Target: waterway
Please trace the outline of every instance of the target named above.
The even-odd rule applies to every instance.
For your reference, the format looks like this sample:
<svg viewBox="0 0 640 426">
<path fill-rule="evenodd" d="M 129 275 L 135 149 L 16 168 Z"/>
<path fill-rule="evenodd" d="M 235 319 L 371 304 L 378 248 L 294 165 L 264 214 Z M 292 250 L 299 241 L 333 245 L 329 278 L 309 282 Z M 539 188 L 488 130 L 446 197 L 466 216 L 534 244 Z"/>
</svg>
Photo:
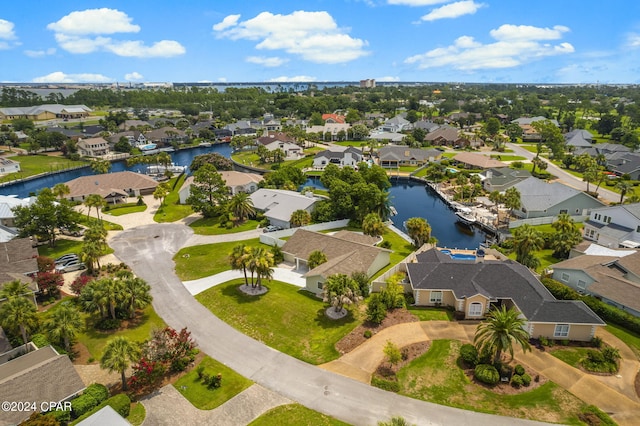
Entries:
<svg viewBox="0 0 640 426">
<path fill-rule="evenodd" d="M 474 249 L 485 240 L 485 234 L 476 228 L 467 228 L 456 223 L 456 216 L 443 200 L 429 188 L 421 183 L 405 179 L 393 178 L 390 190 L 390 199 L 398 214 L 391 218 L 395 226 L 404 231 L 404 222 L 411 217 L 424 217 L 432 227 L 432 235 L 438 239 L 439 245 L 454 248 L 463 248 Z M 94 174 L 90 167 L 44 176 L 28 181 L 20 182 L 0 188 L 0 195 L 16 195 L 23 198 L 45 187 L 52 187 L 58 183 L 66 182 L 75 178 Z M 231 157 L 231 148 L 227 143 L 208 147 L 200 147 L 182 150 L 171 153 L 172 161 L 177 165 L 188 166 L 196 155 L 212 152 L 216 152 L 226 157 Z M 139 164 L 128 168 L 123 160 L 112 164 L 112 172 L 128 170 L 143 173 L 147 166 Z M 303 186 L 323 187 L 318 178 L 310 178 Z"/>
</svg>

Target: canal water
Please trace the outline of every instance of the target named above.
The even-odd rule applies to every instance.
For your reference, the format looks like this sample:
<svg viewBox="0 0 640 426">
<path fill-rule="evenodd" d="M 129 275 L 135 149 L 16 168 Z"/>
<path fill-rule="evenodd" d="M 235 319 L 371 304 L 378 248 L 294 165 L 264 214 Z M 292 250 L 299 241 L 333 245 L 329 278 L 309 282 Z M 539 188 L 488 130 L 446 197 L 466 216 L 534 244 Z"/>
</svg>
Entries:
<svg viewBox="0 0 640 426">
<path fill-rule="evenodd" d="M 476 228 L 467 228 L 456 223 L 456 217 L 443 200 L 429 188 L 420 183 L 406 179 L 399 179 L 393 178 L 390 190 L 390 199 L 398 214 L 391 218 L 395 226 L 404 231 L 404 222 L 411 217 L 424 217 L 432 227 L 432 235 L 438 239 L 438 244 L 445 247 L 476 249 L 485 239 L 485 234 Z M 16 195 L 23 198 L 45 187 L 53 187 L 56 183 L 66 182 L 81 176 L 86 176 L 94 174 L 90 167 L 44 176 L 28 181 L 8 185 L 0 188 L 0 195 Z M 196 155 L 216 152 L 226 157 L 230 157 L 232 149 L 227 143 L 208 147 L 200 147 L 182 150 L 171 153 L 172 161 L 177 165 L 188 166 Z M 113 162 L 111 172 L 128 170 L 143 173 L 146 169 L 146 165 L 139 164 L 131 167 L 126 167 L 125 161 Z M 323 187 L 318 178 L 310 178 L 303 186 Z"/>
</svg>

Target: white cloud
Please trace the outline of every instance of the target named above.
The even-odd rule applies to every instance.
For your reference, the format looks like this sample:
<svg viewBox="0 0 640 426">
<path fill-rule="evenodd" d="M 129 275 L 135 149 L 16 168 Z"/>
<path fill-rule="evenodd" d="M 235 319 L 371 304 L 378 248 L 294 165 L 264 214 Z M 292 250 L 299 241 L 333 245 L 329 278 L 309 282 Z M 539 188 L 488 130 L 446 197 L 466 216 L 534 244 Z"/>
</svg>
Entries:
<svg viewBox="0 0 640 426">
<path fill-rule="evenodd" d="M 2 19 L 0 19 L 0 39 L 7 40 L 12 40 L 16 38 L 14 31 L 14 25 L 12 22 Z"/>
<path fill-rule="evenodd" d="M 414 7 L 425 6 L 429 6 L 448 2 L 450 0 L 387 0 L 388 4 L 393 5 L 401 5 Z"/>
<path fill-rule="evenodd" d="M 223 21 L 217 24 L 213 25 L 213 30 L 216 31 L 222 31 L 230 27 L 237 25 L 237 23 L 241 15 L 239 14 L 235 14 L 237 15 L 230 15 L 224 18 Z"/>
<path fill-rule="evenodd" d="M 232 26 L 226 26 L 227 31 L 218 31 L 218 37 L 234 40 L 246 40 L 257 41 L 256 48 L 260 50 L 282 50 L 290 54 L 297 55 L 308 61 L 318 63 L 340 63 L 352 61 L 368 54 L 365 48 L 368 44 L 365 40 L 354 38 L 347 34 L 347 30 L 338 27 L 336 22 L 330 14 L 324 11 L 316 12 L 296 11 L 288 15 L 273 14 L 269 12 L 263 12 L 251 19 L 241 22 L 236 19 L 225 18 L 222 22 L 234 22 Z M 214 29 L 219 28 L 222 24 L 215 24 Z"/>
<path fill-rule="evenodd" d="M 125 13 L 115 9 L 102 8 L 100 9 L 89 9 L 82 11 L 75 11 L 65 16 L 56 22 L 48 24 L 47 28 L 56 32 L 71 35 L 105 34 L 126 33 L 136 33 L 140 31 L 140 27 L 131 23 L 132 19 Z"/>
<path fill-rule="evenodd" d="M 627 46 L 631 47 L 632 48 L 636 48 L 640 47 L 640 34 L 634 33 L 632 33 L 627 36 Z"/>
<path fill-rule="evenodd" d="M 38 83 L 104 83 L 113 81 L 112 79 L 101 74 L 82 73 L 80 74 L 68 74 L 58 71 L 59 72 L 54 72 L 44 76 L 34 78 L 31 82 Z"/>
<path fill-rule="evenodd" d="M 46 27 L 55 32 L 55 38 L 62 49 L 75 54 L 86 54 L 101 51 L 110 52 L 119 56 L 148 58 L 153 57 L 171 57 L 184 54 L 186 50 L 179 42 L 171 40 L 163 40 L 147 45 L 145 41 L 135 40 L 119 40 L 105 35 L 112 35 L 120 33 L 136 33 L 140 31 L 140 27 L 131 23 L 132 18 L 119 10 L 103 8 L 72 12 L 56 22 L 50 24 Z"/>
<path fill-rule="evenodd" d="M 396 82 L 400 81 L 400 78 L 398 77 L 389 76 L 385 76 L 383 77 L 377 78 L 374 80 L 381 82 Z"/>
<path fill-rule="evenodd" d="M 265 66 L 266 67 L 278 67 L 289 61 L 287 59 L 276 57 L 268 57 L 254 56 L 246 57 L 246 61 L 252 63 Z"/>
<path fill-rule="evenodd" d="M 307 76 L 301 75 L 303 76 L 296 76 L 290 77 L 286 76 L 282 76 L 267 80 L 267 82 L 307 82 L 316 81 L 316 77 Z"/>
<path fill-rule="evenodd" d="M 125 74 L 124 78 L 125 78 L 126 81 L 136 81 L 144 79 L 143 75 L 135 71 L 130 73 Z"/>
<path fill-rule="evenodd" d="M 429 13 L 421 17 L 421 20 L 426 21 L 432 21 L 449 18 L 449 19 L 471 14 L 475 14 L 478 10 L 486 5 L 482 3 L 476 3 L 472 0 L 465 0 L 447 4 L 438 8 L 434 9 Z"/>
<path fill-rule="evenodd" d="M 565 27 L 557 26 L 552 29 L 523 26 L 504 25 L 489 33 L 496 41 L 492 43 L 484 44 L 479 42 L 470 36 L 463 36 L 456 39 L 452 45 L 433 49 L 425 53 L 412 56 L 404 61 L 408 64 L 415 64 L 421 69 L 440 67 L 449 67 L 459 70 L 496 69 L 513 67 L 545 57 L 574 53 L 574 48 L 570 43 L 564 42 L 555 45 L 544 42 L 548 40 L 558 38 L 569 29 Z"/>
<path fill-rule="evenodd" d="M 54 48 L 49 48 L 45 50 L 25 50 L 24 53 L 27 56 L 32 58 L 36 58 L 53 55 L 58 51 Z"/>
</svg>

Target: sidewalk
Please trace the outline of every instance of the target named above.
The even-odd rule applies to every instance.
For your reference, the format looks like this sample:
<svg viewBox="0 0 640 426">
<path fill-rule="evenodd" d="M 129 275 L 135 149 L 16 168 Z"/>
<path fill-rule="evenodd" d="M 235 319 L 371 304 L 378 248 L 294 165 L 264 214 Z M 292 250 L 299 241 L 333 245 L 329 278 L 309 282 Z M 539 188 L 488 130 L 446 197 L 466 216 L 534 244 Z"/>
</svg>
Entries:
<svg viewBox="0 0 640 426">
<path fill-rule="evenodd" d="M 212 287 L 229 281 L 235 279 L 244 278 L 243 272 L 239 270 L 229 270 L 218 274 L 191 281 L 184 281 L 183 283 L 186 288 L 192 295 L 196 295 Z M 294 285 L 298 287 L 305 287 L 306 281 L 302 274 L 294 271 L 290 268 L 286 267 L 273 267 L 274 274 L 272 279 Z M 263 284 L 268 286 L 268 281 L 264 281 Z"/>
</svg>

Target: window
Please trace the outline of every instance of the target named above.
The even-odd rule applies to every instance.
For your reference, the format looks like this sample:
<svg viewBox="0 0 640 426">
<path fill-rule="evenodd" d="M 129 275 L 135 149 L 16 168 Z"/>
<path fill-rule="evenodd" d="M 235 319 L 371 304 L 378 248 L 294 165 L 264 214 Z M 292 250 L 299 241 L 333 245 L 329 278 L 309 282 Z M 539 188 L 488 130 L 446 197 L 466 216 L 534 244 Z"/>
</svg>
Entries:
<svg viewBox="0 0 640 426">
<path fill-rule="evenodd" d="M 566 324 L 557 324 L 555 327 L 554 333 L 554 337 L 561 338 L 566 338 L 570 335 L 569 334 L 570 325 Z"/>
<path fill-rule="evenodd" d="M 559 213 L 561 214 L 565 214 L 569 212 L 568 211 L 567 209 L 561 209 Z"/>
<path fill-rule="evenodd" d="M 442 291 L 431 291 L 430 294 L 430 303 L 442 303 Z"/>
<path fill-rule="evenodd" d="M 578 280 L 577 285 L 578 290 L 585 290 L 586 286 L 586 282 L 583 280 Z"/>
<path fill-rule="evenodd" d="M 482 306 L 482 304 L 478 302 L 472 302 L 469 307 L 469 311 L 468 315 L 471 316 L 482 316 L 483 311 Z"/>
<path fill-rule="evenodd" d="M 568 282 L 570 277 L 568 273 L 564 273 L 564 271 L 561 275 L 561 281 Z"/>
<path fill-rule="evenodd" d="M 323 289 L 323 284 L 322 282 L 318 282 L 317 285 L 318 289 Z"/>
</svg>

